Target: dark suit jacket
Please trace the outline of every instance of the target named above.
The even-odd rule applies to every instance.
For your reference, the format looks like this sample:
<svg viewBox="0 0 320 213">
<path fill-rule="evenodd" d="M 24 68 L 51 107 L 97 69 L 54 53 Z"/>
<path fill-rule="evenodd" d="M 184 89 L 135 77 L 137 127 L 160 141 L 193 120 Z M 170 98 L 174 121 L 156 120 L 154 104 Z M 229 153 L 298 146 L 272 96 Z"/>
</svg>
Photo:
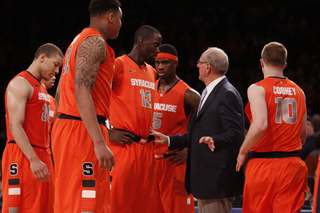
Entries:
<svg viewBox="0 0 320 213">
<path fill-rule="evenodd" d="M 244 171 L 235 172 L 236 161 L 240 147 L 244 139 L 244 111 L 242 98 L 238 92 L 229 82 L 225 77 L 214 88 L 203 105 L 197 117 L 195 112 L 190 121 L 190 130 L 187 134 L 170 136 L 170 150 L 184 147 L 188 147 L 188 156 L 185 183 L 186 189 L 188 193 L 192 193 L 197 199 L 212 199 L 232 197 L 242 194 L 244 182 Z M 199 144 L 199 139 L 203 136 L 210 136 L 214 139 L 215 149 L 213 153 L 209 148 L 207 144 Z"/>
</svg>

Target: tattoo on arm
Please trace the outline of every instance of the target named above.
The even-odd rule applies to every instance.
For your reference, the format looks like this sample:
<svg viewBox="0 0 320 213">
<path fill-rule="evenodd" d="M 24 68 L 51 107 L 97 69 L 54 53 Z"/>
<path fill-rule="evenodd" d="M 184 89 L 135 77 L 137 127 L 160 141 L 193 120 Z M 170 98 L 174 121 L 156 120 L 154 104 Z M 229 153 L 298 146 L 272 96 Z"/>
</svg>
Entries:
<svg viewBox="0 0 320 213">
<path fill-rule="evenodd" d="M 75 85 L 79 87 L 83 86 L 91 91 L 93 90 L 98 75 L 99 69 L 100 64 L 106 60 L 106 48 L 105 41 L 100 37 L 96 36 L 92 36 L 84 40 L 81 44 L 78 49 L 76 58 L 75 77 Z"/>
</svg>

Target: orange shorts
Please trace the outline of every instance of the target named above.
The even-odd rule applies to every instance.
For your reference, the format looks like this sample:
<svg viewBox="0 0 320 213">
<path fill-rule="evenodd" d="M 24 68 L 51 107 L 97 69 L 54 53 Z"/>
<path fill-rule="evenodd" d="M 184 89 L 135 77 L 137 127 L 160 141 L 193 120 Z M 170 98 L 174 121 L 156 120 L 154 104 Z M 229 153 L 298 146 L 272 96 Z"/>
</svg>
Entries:
<svg viewBox="0 0 320 213">
<path fill-rule="evenodd" d="M 112 179 L 111 184 L 111 208 L 113 213 L 125 213 L 156 212 L 157 205 L 156 188 L 155 169 L 153 151 L 153 143 L 151 142 L 144 145 L 134 142 L 133 144 L 124 146 L 111 142 L 110 143 L 109 147 L 112 151 L 115 158 L 115 165 L 110 174 Z"/>
<path fill-rule="evenodd" d="M 52 138 L 52 145 L 55 167 L 55 197 L 54 210 L 58 213 L 64 212 L 73 213 L 81 213 L 82 211 L 100 213 L 110 212 L 110 182 L 109 171 L 99 169 L 99 163 L 94 151 L 94 145 L 82 121 L 67 119 L 60 119 L 58 118 L 53 127 L 51 136 Z M 108 132 L 106 127 L 102 125 L 99 125 L 106 142 L 108 139 Z"/>
<path fill-rule="evenodd" d="M 307 184 L 308 172 L 305 163 L 298 157 L 288 157 L 284 158 L 251 158 L 246 165 L 245 178 L 246 176 L 243 197 L 243 212 L 250 213 L 248 212 L 267 213 L 281 213 L 285 212 L 296 213 L 300 212 L 305 200 L 305 192 L 307 189 Z"/>
<path fill-rule="evenodd" d="M 20 149 L 16 143 L 8 143 L 5 148 L 2 159 L 2 164 L 3 174 L 2 178 L 3 190 L 3 201 L 2 212 L 7 213 L 10 206 L 11 207 L 19 207 L 19 213 L 27 213 L 42 212 L 53 213 L 53 195 L 54 191 L 53 168 L 50 149 L 36 147 L 32 147 L 41 161 L 45 163 L 50 173 L 50 178 L 48 182 L 39 181 L 35 178 L 30 166 L 29 161 Z"/>
<path fill-rule="evenodd" d="M 319 179 L 320 175 L 320 156 L 318 159 L 317 169 L 316 172 L 315 183 L 313 197 L 313 213 L 319 212 L 320 206 L 320 199 L 318 197 L 319 189 L 320 183 L 319 185 L 320 177 Z"/>
<path fill-rule="evenodd" d="M 192 194 L 188 195 L 185 188 L 185 179 L 186 163 L 176 166 L 173 164 L 168 162 L 166 158 L 155 158 L 156 166 L 156 175 L 158 190 L 158 213 L 178 213 L 182 212 L 189 213 L 194 213 L 195 211 L 194 204 L 194 200 Z"/>
</svg>

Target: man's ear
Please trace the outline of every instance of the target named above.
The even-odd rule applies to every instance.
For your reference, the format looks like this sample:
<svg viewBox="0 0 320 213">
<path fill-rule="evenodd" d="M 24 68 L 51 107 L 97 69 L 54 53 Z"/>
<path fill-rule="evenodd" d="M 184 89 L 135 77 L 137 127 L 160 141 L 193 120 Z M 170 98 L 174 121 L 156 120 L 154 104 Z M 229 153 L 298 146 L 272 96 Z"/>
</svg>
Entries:
<svg viewBox="0 0 320 213">
<path fill-rule="evenodd" d="M 287 64 L 288 63 L 285 63 L 282 69 L 283 70 L 286 68 Z"/>
<path fill-rule="evenodd" d="M 145 44 L 145 40 L 141 37 L 139 37 L 137 42 L 138 46 L 139 46 L 143 47 Z"/>
<path fill-rule="evenodd" d="M 263 59 L 260 59 L 261 68 L 262 67 L 264 67 L 264 63 Z"/>
<path fill-rule="evenodd" d="M 114 18 L 114 14 L 113 13 L 109 13 L 108 15 L 107 13 L 107 17 L 109 22 L 113 22 Z"/>
<path fill-rule="evenodd" d="M 45 61 L 46 57 L 45 53 L 43 53 L 37 58 L 39 58 L 41 63 Z"/>
</svg>

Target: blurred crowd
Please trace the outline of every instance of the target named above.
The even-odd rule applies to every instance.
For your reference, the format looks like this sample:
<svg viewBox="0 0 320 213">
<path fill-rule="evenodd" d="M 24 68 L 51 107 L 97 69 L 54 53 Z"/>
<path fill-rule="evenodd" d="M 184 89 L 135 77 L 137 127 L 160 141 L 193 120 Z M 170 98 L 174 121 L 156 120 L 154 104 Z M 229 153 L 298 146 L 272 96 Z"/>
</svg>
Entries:
<svg viewBox="0 0 320 213">
<path fill-rule="evenodd" d="M 263 78 L 259 62 L 262 47 L 269 41 L 278 41 L 284 44 L 288 51 L 288 65 L 284 72 L 286 76 L 296 82 L 306 93 L 308 113 L 309 116 L 320 113 L 319 79 L 320 65 L 320 42 L 318 41 L 320 30 L 318 19 L 318 12 L 320 8 L 320 1 L 316 0 L 299 1 L 295 0 L 273 1 L 255 1 L 241 0 L 212 1 L 208 2 L 201 0 L 191 2 L 186 0 L 179 1 L 165 0 L 159 1 L 127 0 L 122 2 L 123 18 L 123 25 L 118 38 L 108 42 L 118 56 L 129 52 L 132 47 L 134 31 L 143 24 L 148 24 L 156 28 L 162 33 L 163 43 L 168 43 L 173 45 L 178 49 L 179 57 L 178 76 L 200 93 L 205 86 L 198 78 L 198 71 L 196 63 L 202 53 L 207 47 L 214 46 L 224 49 L 229 56 L 230 66 L 227 76 L 229 80 L 241 93 L 244 103 L 247 103 L 246 89 L 250 84 Z M 65 51 L 76 34 L 89 25 L 87 8 L 89 1 L 75 1 L 49 0 L 44 3 L 37 0 L 33 1 L 14 1 L 4 0 L 0 13 L 1 32 L 0 37 L 0 77 L 1 81 L 0 88 L 1 99 L 0 106 L 0 138 L 1 150 L 4 146 L 6 138 L 5 131 L 5 121 L 4 94 L 8 81 L 22 70 L 26 69 L 33 57 L 35 50 L 42 44 L 50 42 L 55 44 Z M 55 88 L 47 91 L 54 96 Z"/>
</svg>

